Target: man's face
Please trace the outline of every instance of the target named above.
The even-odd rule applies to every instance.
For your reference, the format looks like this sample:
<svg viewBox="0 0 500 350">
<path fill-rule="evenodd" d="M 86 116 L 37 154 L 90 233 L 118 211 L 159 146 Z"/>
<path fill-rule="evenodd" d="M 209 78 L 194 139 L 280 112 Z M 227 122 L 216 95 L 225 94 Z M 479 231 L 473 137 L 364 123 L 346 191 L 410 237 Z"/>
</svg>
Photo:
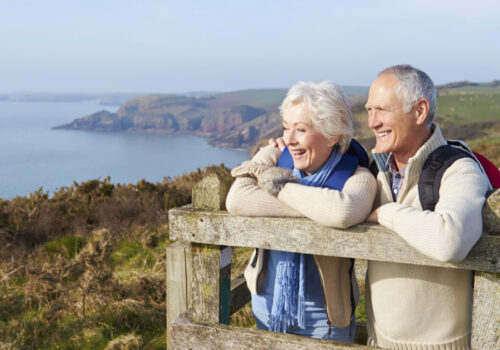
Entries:
<svg viewBox="0 0 500 350">
<path fill-rule="evenodd" d="M 373 83 L 370 88 L 366 108 L 368 112 L 368 124 L 375 134 L 376 140 L 375 152 L 380 153 L 387 153 L 392 152 L 396 159 L 413 156 L 415 151 L 421 146 L 415 144 L 419 142 L 418 136 L 416 119 L 413 110 L 405 114 L 403 102 L 397 97 L 396 92 L 399 82 L 393 74 L 387 73 L 378 77 Z"/>
</svg>

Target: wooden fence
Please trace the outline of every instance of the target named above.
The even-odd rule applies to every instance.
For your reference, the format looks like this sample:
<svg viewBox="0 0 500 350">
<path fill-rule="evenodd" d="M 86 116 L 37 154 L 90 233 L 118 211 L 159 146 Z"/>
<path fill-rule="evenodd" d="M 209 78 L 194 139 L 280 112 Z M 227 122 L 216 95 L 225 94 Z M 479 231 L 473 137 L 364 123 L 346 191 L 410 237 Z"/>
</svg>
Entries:
<svg viewBox="0 0 500 350">
<path fill-rule="evenodd" d="M 230 315 L 249 301 L 249 293 L 242 278 L 231 281 L 230 263 L 232 246 L 261 248 L 304 253 L 411 264 L 475 270 L 472 334 L 471 343 L 472 349 L 500 349 L 500 189 L 490 195 L 483 209 L 483 235 L 465 259 L 458 263 L 445 263 L 433 260 L 423 255 L 405 243 L 397 234 L 379 225 L 361 224 L 349 229 L 336 229 L 319 225 L 310 220 L 301 218 L 251 217 L 233 216 L 224 211 L 224 204 L 229 185 L 221 181 L 214 174 L 203 179 L 193 190 L 193 205 L 169 210 L 170 238 L 178 241 L 167 247 L 167 343 L 169 349 L 357 349 L 374 349 L 364 345 L 351 344 L 228 326 Z M 362 334 L 362 327 L 358 327 Z"/>
</svg>

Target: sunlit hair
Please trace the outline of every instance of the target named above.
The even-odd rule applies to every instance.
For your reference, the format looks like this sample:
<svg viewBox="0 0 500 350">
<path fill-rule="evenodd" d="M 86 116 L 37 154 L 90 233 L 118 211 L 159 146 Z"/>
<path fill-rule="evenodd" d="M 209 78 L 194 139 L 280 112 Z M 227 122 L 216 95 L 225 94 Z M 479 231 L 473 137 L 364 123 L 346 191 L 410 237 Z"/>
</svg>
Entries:
<svg viewBox="0 0 500 350">
<path fill-rule="evenodd" d="M 419 99 L 423 98 L 427 100 L 429 104 L 429 113 L 426 121 L 428 126 L 430 125 L 435 115 L 436 107 L 436 90 L 433 82 L 429 76 L 424 72 L 409 65 L 396 65 L 387 68 L 380 72 L 378 76 L 388 73 L 393 74 L 398 80 L 400 84 L 396 90 L 396 94 L 404 104 L 405 113 L 409 113 Z"/>
<path fill-rule="evenodd" d="M 288 92 L 279 109 L 282 117 L 287 108 L 303 103 L 309 113 L 314 129 L 320 132 L 330 141 L 340 135 L 338 145 L 342 154 L 349 148 L 353 133 L 352 123 L 351 104 L 349 99 L 338 85 L 328 81 L 324 81 L 317 83 L 300 81 L 291 87 Z"/>
</svg>

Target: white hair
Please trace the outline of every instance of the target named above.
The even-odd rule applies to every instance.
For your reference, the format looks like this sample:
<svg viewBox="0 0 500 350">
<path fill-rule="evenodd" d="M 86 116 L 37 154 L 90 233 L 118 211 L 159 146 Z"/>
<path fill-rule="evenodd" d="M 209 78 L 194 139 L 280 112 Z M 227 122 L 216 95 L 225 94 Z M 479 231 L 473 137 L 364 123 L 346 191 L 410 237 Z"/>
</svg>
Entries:
<svg viewBox="0 0 500 350">
<path fill-rule="evenodd" d="M 435 115 L 436 107 L 436 90 L 433 82 L 429 76 L 424 72 L 409 65 L 396 65 L 387 68 L 380 72 L 378 76 L 388 73 L 392 74 L 397 78 L 400 83 L 396 90 L 396 94 L 403 103 L 405 113 L 409 113 L 419 99 L 423 98 L 427 100 L 429 104 L 429 110 L 427 120 L 427 125 L 431 124 Z"/>
<path fill-rule="evenodd" d="M 314 129 L 320 132 L 330 141 L 340 135 L 338 143 L 341 153 L 344 153 L 349 147 L 353 134 L 351 104 L 349 99 L 342 90 L 340 86 L 328 81 L 324 81 L 317 83 L 299 81 L 290 88 L 279 109 L 282 116 L 285 110 L 295 105 L 303 103 L 306 107 L 312 122 Z"/>
</svg>

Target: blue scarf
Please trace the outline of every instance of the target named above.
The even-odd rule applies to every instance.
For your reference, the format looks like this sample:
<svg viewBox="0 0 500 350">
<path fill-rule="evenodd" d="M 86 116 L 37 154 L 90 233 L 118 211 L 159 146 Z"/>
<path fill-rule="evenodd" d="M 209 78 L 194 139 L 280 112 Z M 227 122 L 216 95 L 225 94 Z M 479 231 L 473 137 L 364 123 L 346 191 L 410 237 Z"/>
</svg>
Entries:
<svg viewBox="0 0 500 350">
<path fill-rule="evenodd" d="M 279 262 L 277 267 L 274 287 L 273 300 L 269 325 L 269 331 L 286 333 L 289 326 L 297 326 L 303 329 L 305 328 L 304 306 L 305 298 L 305 254 L 299 253 L 283 252 L 279 251 Z M 293 174 L 299 179 L 301 184 L 308 186 L 321 187 L 325 187 L 325 184 L 332 175 L 336 167 L 342 158 L 338 146 L 335 146 L 330 156 L 325 164 L 317 171 L 314 174 L 308 175 L 294 167 Z"/>
</svg>

